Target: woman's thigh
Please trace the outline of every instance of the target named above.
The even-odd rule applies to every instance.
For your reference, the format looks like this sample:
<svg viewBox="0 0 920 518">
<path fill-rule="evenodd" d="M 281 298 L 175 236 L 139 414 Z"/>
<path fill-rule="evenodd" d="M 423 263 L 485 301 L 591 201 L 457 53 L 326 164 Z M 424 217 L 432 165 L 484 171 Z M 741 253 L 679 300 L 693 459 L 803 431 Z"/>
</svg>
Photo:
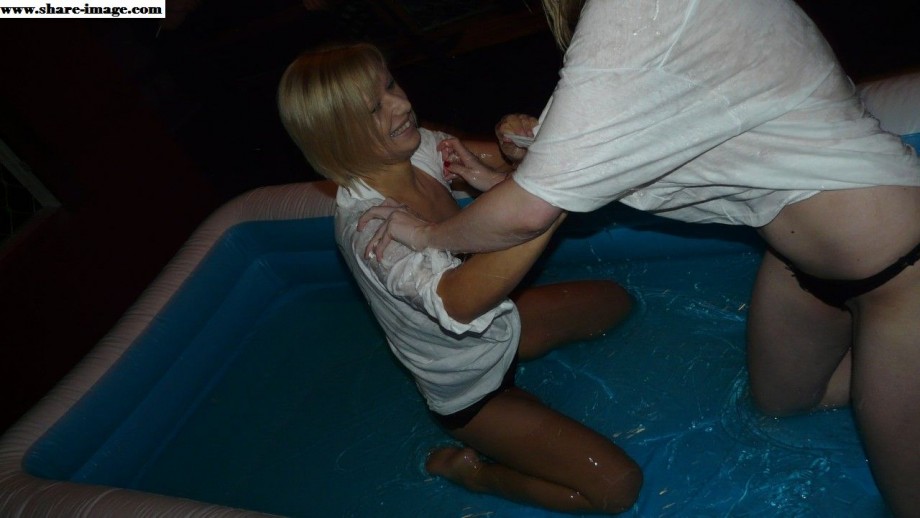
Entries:
<svg viewBox="0 0 920 518">
<path fill-rule="evenodd" d="M 515 388 L 504 392 L 491 399 L 466 427 L 451 432 L 454 436 L 486 456 L 516 471 L 574 489 L 591 498 L 612 490 L 628 492 L 635 488 L 623 487 L 618 489 L 616 482 L 631 476 L 640 478 L 640 468 L 622 449 L 594 430 L 546 406 L 528 392 Z"/>
<path fill-rule="evenodd" d="M 752 396 L 761 409 L 773 415 L 781 415 L 807 411 L 817 406 L 824 396 L 829 380 L 852 345 L 852 318 L 849 312 L 826 304 L 802 289 L 785 264 L 771 252 L 766 251 L 754 285 L 748 324 L 748 362 Z"/>
<path fill-rule="evenodd" d="M 518 355 L 524 360 L 540 357 L 554 348 L 572 341 L 587 339 L 600 335 L 626 317 L 632 306 L 632 299 L 624 288 L 612 281 L 600 280 L 584 280 L 558 283 L 523 289 L 513 297 L 521 316 L 522 334 Z"/>
<path fill-rule="evenodd" d="M 920 361 L 920 264 L 907 268 L 884 285 L 857 298 L 853 303 L 856 323 L 853 362 L 852 396 L 854 411 L 878 486 L 897 516 L 912 516 L 920 507 L 920 494 L 916 491 L 920 473 Z"/>
<path fill-rule="evenodd" d="M 856 326 L 855 332 L 853 389 L 854 407 L 861 413 L 868 415 L 884 414 L 901 415 L 885 426 L 903 427 L 909 425 L 920 433 L 920 265 L 914 265 L 907 268 L 886 284 L 857 298 L 854 303 Z M 904 408 L 910 408 L 910 412 L 904 413 Z"/>
</svg>

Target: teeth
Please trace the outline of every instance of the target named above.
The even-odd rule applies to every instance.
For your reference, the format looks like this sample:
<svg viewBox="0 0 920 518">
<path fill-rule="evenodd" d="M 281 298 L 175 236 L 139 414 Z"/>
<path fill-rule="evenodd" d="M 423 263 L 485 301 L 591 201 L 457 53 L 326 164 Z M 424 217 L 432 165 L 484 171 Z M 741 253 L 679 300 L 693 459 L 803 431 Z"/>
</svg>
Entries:
<svg viewBox="0 0 920 518">
<path fill-rule="evenodd" d="M 401 126 L 392 132 L 391 132 L 390 136 L 392 137 L 396 137 L 407 130 L 410 126 L 411 124 L 411 120 L 412 119 L 408 120 Z"/>
</svg>

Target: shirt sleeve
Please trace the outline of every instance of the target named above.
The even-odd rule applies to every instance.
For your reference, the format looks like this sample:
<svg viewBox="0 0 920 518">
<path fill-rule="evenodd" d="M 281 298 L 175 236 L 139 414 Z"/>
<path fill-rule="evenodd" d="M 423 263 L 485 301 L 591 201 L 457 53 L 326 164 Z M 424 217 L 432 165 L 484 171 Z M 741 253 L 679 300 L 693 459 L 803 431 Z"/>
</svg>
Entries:
<svg viewBox="0 0 920 518">
<path fill-rule="evenodd" d="M 432 249 L 416 252 L 394 241 L 388 247 L 381 258 L 372 259 L 360 257 L 381 222 L 374 220 L 361 232 L 354 231 L 351 241 L 353 251 L 366 266 L 366 272 L 376 277 L 390 295 L 433 318 L 444 330 L 457 335 L 468 333 L 480 334 L 486 330 L 495 319 L 513 310 L 513 303 L 507 299 L 467 324 L 452 318 L 445 309 L 443 301 L 436 291 L 442 276 L 446 271 L 461 266 L 461 260 L 446 251 Z"/>
</svg>

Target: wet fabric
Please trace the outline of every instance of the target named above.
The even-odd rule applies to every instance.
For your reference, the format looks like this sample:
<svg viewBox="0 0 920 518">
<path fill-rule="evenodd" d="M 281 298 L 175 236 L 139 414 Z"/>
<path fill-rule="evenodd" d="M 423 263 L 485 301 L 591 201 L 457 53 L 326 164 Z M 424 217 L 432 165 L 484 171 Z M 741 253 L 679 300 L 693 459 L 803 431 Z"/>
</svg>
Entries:
<svg viewBox="0 0 920 518">
<path fill-rule="evenodd" d="M 896 137 L 881 130 L 876 120 L 867 114 L 852 85 L 817 28 L 791 0 L 688 0 L 665 2 L 646 0 L 588 1 L 568 51 L 557 87 L 543 113 L 537 138 L 514 177 L 522 189 L 569 211 L 588 212 L 617 199 L 635 208 L 680 220 L 761 226 L 771 221 L 785 205 L 806 199 L 819 191 L 883 185 L 920 186 L 920 160 Z"/>
<path fill-rule="evenodd" d="M 437 287 L 444 272 L 459 265 L 461 260 L 447 251 L 428 249 L 418 253 L 394 241 L 382 257 L 372 261 L 364 257 L 364 250 L 381 221 L 371 222 L 361 233 L 356 230 L 357 220 L 368 209 L 381 203 L 385 198 L 360 180 L 353 188 L 337 190 L 336 239 L 348 265 L 386 335 L 389 346 L 395 356 L 411 373 L 430 410 L 442 414 L 451 414 L 478 401 L 498 387 L 516 354 L 520 333 L 520 319 L 517 309 L 509 299 L 467 324 L 456 321 L 448 314 L 437 292 Z M 413 164 L 449 188 L 441 176 L 442 162 L 436 146 L 446 135 L 420 129 L 422 136 L 420 148 L 411 159 Z"/>
</svg>

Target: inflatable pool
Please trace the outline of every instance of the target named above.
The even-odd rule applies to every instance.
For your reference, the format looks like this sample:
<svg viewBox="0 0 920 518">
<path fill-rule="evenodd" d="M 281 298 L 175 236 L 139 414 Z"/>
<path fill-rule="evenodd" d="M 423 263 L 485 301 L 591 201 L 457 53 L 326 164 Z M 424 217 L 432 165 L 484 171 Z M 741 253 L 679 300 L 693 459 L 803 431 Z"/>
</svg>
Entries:
<svg viewBox="0 0 920 518">
<path fill-rule="evenodd" d="M 176 514 L 214 516 L 259 513 L 294 516 L 547 516 L 551 513 L 468 492 L 426 474 L 422 467 L 428 449 L 451 440 L 430 419 L 411 381 L 391 357 L 383 337 L 339 257 L 332 237 L 331 186 L 321 182 L 260 189 L 233 201 L 206 222 L 108 337 L 59 387 L 1 440 L 0 516 L 38 516 Z M 647 481 L 634 516 L 741 515 L 885 515 L 847 409 L 779 421 L 759 415 L 748 403 L 743 343 L 748 294 L 761 251 L 747 229 L 714 225 L 687 226 L 613 206 L 593 214 L 572 216 L 529 282 L 588 277 L 618 279 L 640 302 L 629 321 L 602 339 L 574 345 L 522 366 L 519 383 L 555 407 L 613 438 L 644 466 Z"/>
<path fill-rule="evenodd" d="M 391 357 L 382 334 L 337 253 L 332 228 L 333 187 L 324 181 L 258 189 L 229 203 L 207 219 L 115 328 L 60 385 L 0 438 L 0 516 L 29 517 L 110 516 L 494 516 L 511 517 L 554 516 L 548 512 L 469 492 L 423 472 L 427 451 L 451 439 L 432 422 L 410 378 Z M 767 418 L 753 409 L 748 398 L 744 354 L 744 331 L 750 287 L 760 258 L 761 248 L 749 229 L 711 225 L 686 225 L 612 206 L 594 213 L 570 217 L 527 282 L 539 283 L 572 278 L 611 278 L 627 287 L 639 303 L 628 321 L 602 338 L 573 345 L 521 366 L 519 383 L 552 406 L 613 439 L 642 465 L 646 481 L 638 503 L 626 516 L 886 516 L 848 409 L 783 419 Z M 920 127 L 901 131 L 915 139 Z"/>
</svg>

